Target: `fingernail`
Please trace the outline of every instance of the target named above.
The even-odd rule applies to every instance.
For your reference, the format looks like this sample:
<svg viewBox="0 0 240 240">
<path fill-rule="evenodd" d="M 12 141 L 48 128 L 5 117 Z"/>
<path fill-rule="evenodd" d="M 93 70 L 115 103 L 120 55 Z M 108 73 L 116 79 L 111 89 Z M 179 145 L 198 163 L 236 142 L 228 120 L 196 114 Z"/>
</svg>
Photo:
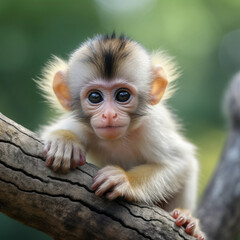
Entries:
<svg viewBox="0 0 240 240">
<path fill-rule="evenodd" d="M 80 164 L 80 166 L 85 164 L 86 160 L 85 156 L 81 154 L 80 155 L 80 160 L 78 164 L 79 166 Z"/>
<path fill-rule="evenodd" d="M 195 224 L 193 223 L 190 224 L 186 227 L 190 230 L 192 230 L 195 226 Z"/>
<path fill-rule="evenodd" d="M 195 223 L 193 222 L 188 225 L 192 226 L 195 226 Z"/>
<path fill-rule="evenodd" d="M 178 222 L 183 222 L 184 220 L 183 216 L 182 218 L 181 216 L 178 220 Z"/>
<path fill-rule="evenodd" d="M 175 210 L 173 214 L 174 217 L 178 217 L 180 213 L 178 210 Z"/>
</svg>

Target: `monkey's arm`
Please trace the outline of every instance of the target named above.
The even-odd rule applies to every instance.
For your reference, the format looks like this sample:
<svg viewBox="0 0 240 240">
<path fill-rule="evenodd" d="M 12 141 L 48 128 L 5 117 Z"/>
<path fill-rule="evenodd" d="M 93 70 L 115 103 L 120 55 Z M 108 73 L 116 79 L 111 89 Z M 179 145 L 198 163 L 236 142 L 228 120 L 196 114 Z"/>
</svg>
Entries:
<svg viewBox="0 0 240 240">
<path fill-rule="evenodd" d="M 124 171 L 124 170 L 118 167 L 112 166 L 108 166 L 100 170 L 94 178 L 94 182 L 92 186 L 93 190 L 96 190 L 96 195 L 100 196 L 107 192 L 106 197 L 111 200 L 117 197 L 122 196 L 129 200 L 142 201 L 149 203 L 163 202 L 179 191 L 185 184 L 187 180 L 188 173 L 191 173 L 189 169 L 190 165 L 181 163 L 165 165 L 161 164 L 146 164 L 138 166 L 128 171 Z"/>
</svg>

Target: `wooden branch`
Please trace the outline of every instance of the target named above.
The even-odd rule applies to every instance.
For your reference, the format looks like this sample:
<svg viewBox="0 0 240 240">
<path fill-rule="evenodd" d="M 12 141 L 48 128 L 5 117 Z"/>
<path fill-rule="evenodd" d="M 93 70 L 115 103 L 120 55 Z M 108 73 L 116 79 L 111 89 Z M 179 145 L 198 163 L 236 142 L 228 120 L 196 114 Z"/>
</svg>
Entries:
<svg viewBox="0 0 240 240">
<path fill-rule="evenodd" d="M 229 136 L 223 153 L 218 167 L 208 187 L 203 196 L 198 209 L 197 215 L 200 219 L 203 231 L 207 234 L 209 240 L 217 240 L 236 239 L 240 232 L 240 74 L 238 74 L 233 81 L 226 95 L 225 107 L 229 118 L 231 128 Z"/>
<path fill-rule="evenodd" d="M 157 207 L 133 203 L 127 203 L 119 200 L 111 202 L 103 198 L 96 197 L 90 187 L 92 183 L 92 178 L 98 169 L 95 166 L 87 164 L 65 175 L 59 173 L 55 173 L 46 167 L 42 155 L 42 150 L 43 146 L 37 135 L 10 120 L 0 113 L 0 211 L 13 218 L 27 225 L 42 231 L 57 240 L 96 239 L 125 239 L 157 239 L 161 240 L 174 239 L 195 239 L 185 233 L 183 229 L 176 226 L 173 220 L 168 213 Z"/>
</svg>

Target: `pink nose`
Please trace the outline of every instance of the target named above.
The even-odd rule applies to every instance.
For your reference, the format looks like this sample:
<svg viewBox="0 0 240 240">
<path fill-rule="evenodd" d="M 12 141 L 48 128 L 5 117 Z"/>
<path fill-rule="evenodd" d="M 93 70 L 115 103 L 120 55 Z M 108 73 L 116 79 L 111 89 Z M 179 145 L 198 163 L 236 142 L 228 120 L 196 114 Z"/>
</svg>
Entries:
<svg viewBox="0 0 240 240">
<path fill-rule="evenodd" d="M 108 120 L 115 119 L 117 118 L 117 113 L 113 114 L 115 113 L 105 113 L 107 114 L 102 114 L 102 118 L 105 120 L 110 119 Z"/>
</svg>

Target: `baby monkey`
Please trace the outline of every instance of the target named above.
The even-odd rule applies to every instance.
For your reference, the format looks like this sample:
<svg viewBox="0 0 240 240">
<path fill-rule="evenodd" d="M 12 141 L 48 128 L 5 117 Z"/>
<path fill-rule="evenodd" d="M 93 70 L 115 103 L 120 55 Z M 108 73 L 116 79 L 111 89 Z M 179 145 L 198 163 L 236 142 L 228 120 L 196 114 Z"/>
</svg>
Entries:
<svg viewBox="0 0 240 240">
<path fill-rule="evenodd" d="M 93 179 L 92 188 L 97 196 L 105 196 L 109 201 L 121 196 L 130 201 L 137 201 L 157 204 L 167 211 L 172 211 L 172 215 L 176 220 L 176 224 L 185 228 L 186 232 L 202 240 L 205 238 L 198 225 L 197 220 L 184 210 L 173 210 L 177 208 L 194 210 L 196 200 L 197 186 L 198 165 L 195 155 L 195 148 L 181 135 L 178 124 L 166 105 L 166 99 L 170 97 L 172 92 L 170 85 L 178 76 L 175 65 L 171 58 L 162 52 L 157 52 L 150 55 L 139 43 L 122 35 L 118 37 L 114 33 L 110 36 L 99 35 L 87 41 L 72 53 L 68 62 L 56 58 L 48 64 L 44 72 L 44 76 L 39 83 L 41 88 L 54 107 L 65 110 L 62 118 L 52 125 L 45 127 L 42 136 L 45 142 L 44 156 L 46 160 L 46 165 L 56 171 L 60 169 L 64 173 L 85 163 L 86 159 L 101 168 Z"/>
</svg>

